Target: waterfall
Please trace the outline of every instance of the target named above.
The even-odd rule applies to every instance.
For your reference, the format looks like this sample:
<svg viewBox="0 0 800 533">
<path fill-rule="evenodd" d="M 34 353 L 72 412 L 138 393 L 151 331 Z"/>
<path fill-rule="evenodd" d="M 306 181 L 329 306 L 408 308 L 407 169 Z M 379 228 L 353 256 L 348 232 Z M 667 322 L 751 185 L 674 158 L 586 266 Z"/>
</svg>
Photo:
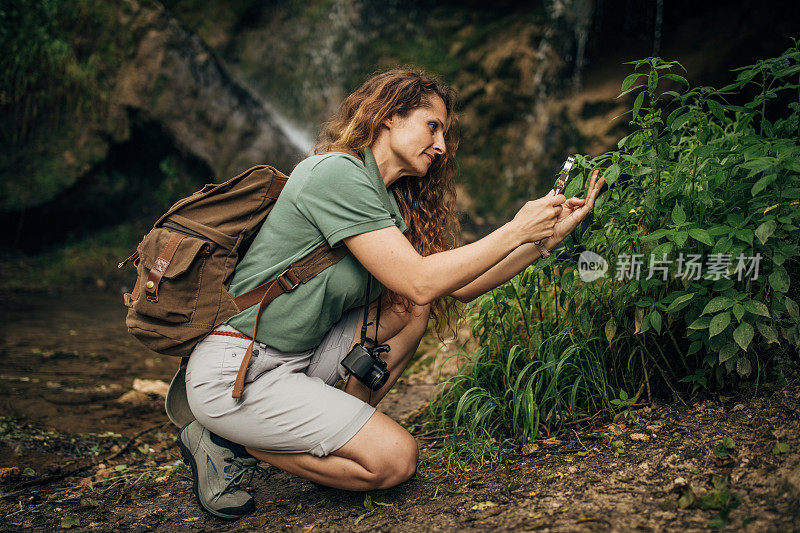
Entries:
<svg viewBox="0 0 800 533">
<path fill-rule="evenodd" d="M 580 89 L 582 71 L 586 64 L 586 45 L 594 9 L 594 0 L 552 0 L 548 4 L 548 10 L 552 19 L 563 19 L 571 30 L 574 37 L 574 53 L 573 70 L 571 78 L 572 85 L 575 90 Z"/>
<path fill-rule="evenodd" d="M 315 142 L 314 136 L 308 130 L 289 119 L 272 104 L 261 99 L 261 103 L 271 115 L 276 125 L 280 130 L 293 145 L 297 147 L 300 152 L 304 154 L 309 154 L 313 149 Z"/>
<path fill-rule="evenodd" d="M 662 35 L 663 11 L 663 0 L 657 0 L 656 5 L 656 11 L 654 31 L 653 46 L 653 51 L 652 55 L 655 57 L 659 55 L 660 51 L 661 39 Z"/>
</svg>

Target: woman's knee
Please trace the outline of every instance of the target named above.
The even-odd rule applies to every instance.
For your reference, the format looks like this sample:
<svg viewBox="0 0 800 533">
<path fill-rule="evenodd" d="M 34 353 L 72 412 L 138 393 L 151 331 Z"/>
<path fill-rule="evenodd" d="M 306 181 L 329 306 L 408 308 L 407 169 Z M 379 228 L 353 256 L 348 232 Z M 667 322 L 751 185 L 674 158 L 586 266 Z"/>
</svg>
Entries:
<svg viewBox="0 0 800 533">
<path fill-rule="evenodd" d="M 376 411 L 361 430 L 347 443 L 334 453 L 355 461 L 363 467 L 362 482 L 374 489 L 381 489 L 395 486 L 410 478 L 415 472 L 418 459 L 418 445 L 412 435 L 401 426 L 382 413 Z"/>
<path fill-rule="evenodd" d="M 394 447 L 390 453 L 385 453 L 381 459 L 381 465 L 376 469 L 374 481 L 375 485 L 375 489 L 384 489 L 392 487 L 402 483 L 412 477 L 416 470 L 418 459 L 418 446 L 415 440 L 410 434 L 406 433 L 406 436 L 400 446 Z"/>
</svg>

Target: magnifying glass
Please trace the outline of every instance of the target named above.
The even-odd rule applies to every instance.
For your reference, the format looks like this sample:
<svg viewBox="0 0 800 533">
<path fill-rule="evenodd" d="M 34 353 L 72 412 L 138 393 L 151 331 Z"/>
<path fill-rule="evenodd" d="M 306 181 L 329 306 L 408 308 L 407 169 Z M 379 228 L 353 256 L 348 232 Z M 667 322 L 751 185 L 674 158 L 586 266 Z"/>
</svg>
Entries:
<svg viewBox="0 0 800 533">
<path fill-rule="evenodd" d="M 570 155 L 563 164 L 553 189 L 556 195 L 562 193 L 565 189 L 571 177 L 570 172 L 575 163 L 575 155 Z M 543 240 L 533 241 L 540 253 L 542 258 L 546 258 L 550 255 L 550 251 L 543 245 Z"/>
</svg>

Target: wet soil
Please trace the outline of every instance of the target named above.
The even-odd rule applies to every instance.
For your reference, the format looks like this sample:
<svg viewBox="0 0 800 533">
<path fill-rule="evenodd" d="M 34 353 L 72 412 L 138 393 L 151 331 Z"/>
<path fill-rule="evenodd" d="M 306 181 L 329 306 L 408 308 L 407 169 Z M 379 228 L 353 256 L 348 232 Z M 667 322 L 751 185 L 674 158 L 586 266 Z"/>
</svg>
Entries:
<svg viewBox="0 0 800 533">
<path fill-rule="evenodd" d="M 191 498 L 191 475 L 181 462 L 174 441 L 176 430 L 166 422 L 160 396 L 139 391 L 131 394 L 134 378 L 169 381 L 177 361 L 156 356 L 128 337 L 123 324 L 124 312 L 118 295 L 54 295 L 6 293 L 0 315 L 2 372 L 0 395 L 0 530 L 171 531 L 215 530 L 224 531 L 276 530 L 295 531 L 525 531 L 638 531 L 689 530 L 800 531 L 800 381 L 764 390 L 756 397 L 727 398 L 682 404 L 641 406 L 619 416 L 616 422 L 595 420 L 592 426 L 577 427 L 493 465 L 449 469 L 437 435 L 417 434 L 422 459 L 416 476 L 391 490 L 355 493 L 323 488 L 271 468 L 265 478 L 254 477 L 249 489 L 258 503 L 254 514 L 235 522 L 223 522 L 204 514 Z M 430 363 L 436 344 L 427 340 L 425 352 L 409 374 L 403 377 L 379 408 L 409 426 L 435 388 L 440 365 Z"/>
</svg>

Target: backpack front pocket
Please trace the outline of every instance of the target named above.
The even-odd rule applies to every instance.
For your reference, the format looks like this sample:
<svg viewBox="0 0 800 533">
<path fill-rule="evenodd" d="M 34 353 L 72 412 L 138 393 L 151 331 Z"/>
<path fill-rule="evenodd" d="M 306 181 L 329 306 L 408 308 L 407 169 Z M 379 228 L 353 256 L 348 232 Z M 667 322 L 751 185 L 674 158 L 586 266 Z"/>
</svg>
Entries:
<svg viewBox="0 0 800 533">
<path fill-rule="evenodd" d="M 190 322 L 197 308 L 205 269 L 214 244 L 209 241 L 171 231 L 164 228 L 154 228 L 138 249 L 137 281 L 134 290 L 126 302 L 136 313 L 148 318 L 175 324 Z"/>
</svg>

